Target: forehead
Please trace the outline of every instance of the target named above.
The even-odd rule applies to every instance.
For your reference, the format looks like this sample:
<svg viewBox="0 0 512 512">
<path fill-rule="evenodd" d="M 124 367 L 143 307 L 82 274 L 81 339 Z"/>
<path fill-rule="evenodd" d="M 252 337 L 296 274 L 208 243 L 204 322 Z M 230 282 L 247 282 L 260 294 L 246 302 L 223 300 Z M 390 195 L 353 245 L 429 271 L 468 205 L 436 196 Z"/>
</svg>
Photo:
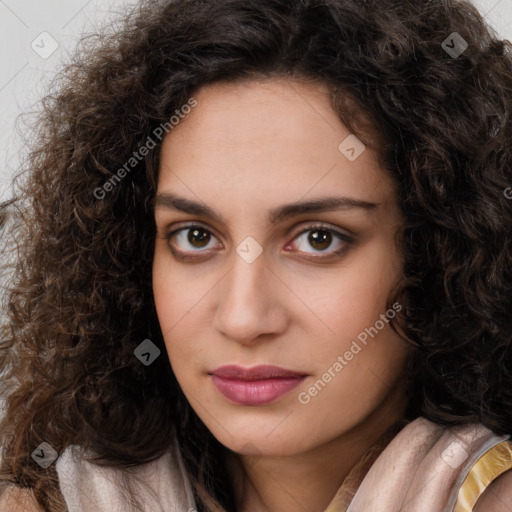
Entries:
<svg viewBox="0 0 512 512">
<path fill-rule="evenodd" d="M 352 135 L 338 117 L 332 106 L 330 93 L 326 86 L 287 79 L 267 79 L 241 83 L 220 83 L 201 88 L 194 96 L 197 104 L 164 139 L 161 151 L 158 191 L 172 191 L 189 197 L 193 194 L 209 203 L 222 192 L 224 197 L 256 204 L 285 202 L 285 197 L 291 201 L 300 199 L 307 195 L 323 196 L 333 192 L 375 202 L 386 202 L 394 195 L 393 183 L 389 176 L 379 165 L 375 150 L 362 146 L 363 150 L 355 160 L 349 160 L 343 152 L 345 141 L 353 141 Z"/>
</svg>

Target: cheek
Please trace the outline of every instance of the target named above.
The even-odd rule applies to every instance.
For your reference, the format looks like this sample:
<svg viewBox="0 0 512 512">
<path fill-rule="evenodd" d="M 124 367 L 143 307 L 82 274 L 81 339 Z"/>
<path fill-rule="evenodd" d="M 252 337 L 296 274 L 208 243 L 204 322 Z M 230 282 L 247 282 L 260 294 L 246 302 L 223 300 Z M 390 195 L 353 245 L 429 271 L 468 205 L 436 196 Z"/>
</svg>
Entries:
<svg viewBox="0 0 512 512">
<path fill-rule="evenodd" d="M 325 435 L 335 435 L 339 429 L 349 428 L 377 408 L 385 401 L 388 394 L 403 373 L 410 350 L 409 346 L 391 329 L 390 324 L 385 322 L 380 330 L 381 323 L 376 324 L 374 315 L 365 315 L 362 319 L 347 315 L 345 324 L 340 320 L 336 335 L 308 348 L 307 359 L 315 370 L 312 377 L 297 392 L 301 410 L 308 418 L 325 419 L 327 410 L 329 417 L 328 425 L 319 421 L 318 428 L 326 430 Z M 359 333 L 364 334 L 358 338 Z"/>
<path fill-rule="evenodd" d="M 333 275 L 332 279 L 325 280 L 320 287 L 308 286 L 298 292 L 307 299 L 306 303 L 310 306 L 311 312 L 305 316 L 305 323 L 304 327 L 310 334 L 325 340 L 329 346 L 333 345 L 333 340 L 350 340 L 355 339 L 359 333 L 372 326 L 388 309 L 387 302 L 400 273 L 377 258 L 373 261 L 365 256 L 359 263 L 349 266 L 337 275 Z M 341 348 L 338 341 L 334 346 Z"/>
<path fill-rule="evenodd" d="M 325 381 L 329 381 L 329 392 L 323 395 L 333 397 L 339 394 L 344 394 L 358 401 L 358 391 L 368 390 L 367 400 L 372 401 L 380 394 L 379 389 L 384 389 L 402 373 L 410 348 L 391 327 L 391 322 L 401 308 L 400 304 L 386 304 L 401 273 L 399 262 L 391 257 L 392 251 L 384 244 L 376 244 L 374 248 L 365 252 L 364 256 L 358 254 L 337 277 L 327 281 L 322 287 L 310 288 L 308 302 L 317 314 L 317 319 L 312 315 L 308 315 L 303 328 L 308 331 L 310 343 L 302 347 L 305 360 L 310 361 L 315 370 L 317 378 L 325 374 Z M 336 377 L 325 373 L 330 370 Z M 338 361 L 337 372 L 333 367 Z M 340 355 L 343 361 L 337 360 Z"/>
<path fill-rule="evenodd" d="M 152 272 L 152 285 L 155 304 L 161 329 L 164 335 L 172 328 L 192 309 L 195 297 L 199 297 L 200 290 L 196 293 L 193 288 L 194 281 L 193 277 L 182 271 L 171 259 L 169 255 L 169 250 L 165 242 L 158 242 L 154 257 Z"/>
<path fill-rule="evenodd" d="M 170 272 L 169 263 L 165 257 L 157 250 L 155 253 L 152 272 L 152 281 L 153 293 L 158 320 L 172 367 L 172 365 L 177 359 L 181 359 L 180 355 L 181 351 L 179 344 L 171 344 L 169 340 L 179 339 L 176 335 L 180 327 L 179 319 L 186 313 L 183 309 L 183 297 L 180 296 L 179 290 L 183 289 L 179 282 L 178 272 L 174 269 Z"/>
<path fill-rule="evenodd" d="M 202 311 L 200 303 L 205 294 L 204 285 L 205 281 L 189 272 L 181 271 L 179 267 L 171 261 L 164 249 L 155 252 L 152 273 L 152 281 L 153 293 L 158 320 L 172 369 L 180 383 L 187 382 L 194 373 L 191 369 L 197 364 L 203 349 L 200 345 L 200 340 L 204 340 L 204 333 L 200 334 L 201 326 L 208 325 L 205 320 L 197 318 L 198 311 Z"/>
<path fill-rule="evenodd" d="M 152 286 L 155 305 L 161 330 L 163 335 L 170 329 L 172 320 L 172 312 L 175 310 L 173 301 L 176 295 L 174 286 L 170 278 L 171 274 L 168 272 L 164 272 L 162 268 L 161 258 L 155 257 L 152 273 Z M 174 289 L 174 293 L 170 291 Z"/>
</svg>

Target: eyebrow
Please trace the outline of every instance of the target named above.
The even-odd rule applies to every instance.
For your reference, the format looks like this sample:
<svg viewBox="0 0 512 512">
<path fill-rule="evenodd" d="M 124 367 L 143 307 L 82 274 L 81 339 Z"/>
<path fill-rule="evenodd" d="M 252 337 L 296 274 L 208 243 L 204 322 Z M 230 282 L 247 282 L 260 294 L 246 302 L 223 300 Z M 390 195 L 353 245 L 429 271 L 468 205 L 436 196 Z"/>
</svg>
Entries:
<svg viewBox="0 0 512 512">
<path fill-rule="evenodd" d="M 296 202 L 282 205 L 269 211 L 268 219 L 270 224 L 275 224 L 284 220 L 301 214 L 325 212 L 329 211 L 358 209 L 369 212 L 376 209 L 381 203 L 375 203 L 344 196 L 333 196 L 316 198 L 308 201 Z M 159 193 L 155 199 L 155 208 L 161 208 L 177 210 L 194 215 L 205 216 L 226 224 L 225 220 L 207 205 L 182 197 L 169 193 Z"/>
</svg>

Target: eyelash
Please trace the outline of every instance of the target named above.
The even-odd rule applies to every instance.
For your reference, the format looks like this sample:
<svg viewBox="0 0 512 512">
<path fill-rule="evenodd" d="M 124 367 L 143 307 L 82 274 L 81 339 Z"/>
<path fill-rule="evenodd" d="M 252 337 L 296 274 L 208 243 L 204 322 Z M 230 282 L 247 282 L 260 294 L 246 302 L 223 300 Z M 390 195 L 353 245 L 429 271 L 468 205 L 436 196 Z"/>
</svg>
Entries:
<svg viewBox="0 0 512 512">
<path fill-rule="evenodd" d="M 330 233 L 336 235 L 334 236 L 344 243 L 343 247 L 337 251 L 329 252 L 329 256 L 305 256 L 304 258 L 311 261 L 315 261 L 327 259 L 335 255 L 342 256 L 349 246 L 354 243 L 354 239 L 351 237 L 323 223 L 318 223 L 308 226 L 294 236 L 293 241 L 299 238 L 310 231 L 316 230 Z M 199 224 L 190 223 L 168 233 L 165 237 L 174 256 L 184 261 L 196 261 L 203 256 L 191 256 L 191 255 L 179 250 L 173 249 L 170 244 L 171 238 L 178 233 L 189 230 L 193 228 L 198 228 L 214 236 L 215 236 L 211 231 Z M 208 254 L 209 250 L 196 250 L 195 252 Z M 327 252 L 327 250 L 321 252 Z"/>
</svg>

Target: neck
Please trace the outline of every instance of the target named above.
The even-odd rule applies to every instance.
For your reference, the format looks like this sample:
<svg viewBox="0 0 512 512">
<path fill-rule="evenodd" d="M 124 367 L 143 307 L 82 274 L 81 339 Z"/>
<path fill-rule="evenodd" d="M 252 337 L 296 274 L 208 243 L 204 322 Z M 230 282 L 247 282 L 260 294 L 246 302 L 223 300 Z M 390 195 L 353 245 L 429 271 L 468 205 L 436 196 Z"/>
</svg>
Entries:
<svg viewBox="0 0 512 512">
<path fill-rule="evenodd" d="M 337 511 L 344 510 L 374 461 L 401 426 L 406 404 L 402 385 L 397 385 L 379 407 L 348 431 L 344 432 L 339 436 L 309 451 L 287 456 L 264 456 L 256 459 L 231 452 L 227 455 L 226 461 L 235 491 L 236 509 L 241 512 L 287 512 L 291 510 L 314 512 L 323 512 L 336 495 Z M 343 483 L 343 490 L 336 494 Z"/>
</svg>

